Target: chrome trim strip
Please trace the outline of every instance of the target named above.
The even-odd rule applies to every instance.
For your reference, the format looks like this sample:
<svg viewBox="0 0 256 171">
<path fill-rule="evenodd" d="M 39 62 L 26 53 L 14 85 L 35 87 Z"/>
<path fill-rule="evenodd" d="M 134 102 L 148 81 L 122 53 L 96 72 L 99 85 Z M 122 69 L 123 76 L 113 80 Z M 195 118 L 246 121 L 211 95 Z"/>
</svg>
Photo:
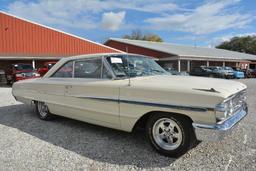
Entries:
<svg viewBox="0 0 256 171">
<path fill-rule="evenodd" d="M 201 112 L 214 111 L 214 108 L 206 108 L 191 106 L 181 106 L 168 104 L 154 103 L 149 102 L 135 101 L 127 100 L 117 99 L 113 99 L 97 97 L 78 97 L 76 98 L 89 99 L 95 100 L 108 101 L 120 103 L 132 104 L 139 105 L 143 105 L 156 107 L 169 108 L 181 110 L 187 110 Z"/>
</svg>

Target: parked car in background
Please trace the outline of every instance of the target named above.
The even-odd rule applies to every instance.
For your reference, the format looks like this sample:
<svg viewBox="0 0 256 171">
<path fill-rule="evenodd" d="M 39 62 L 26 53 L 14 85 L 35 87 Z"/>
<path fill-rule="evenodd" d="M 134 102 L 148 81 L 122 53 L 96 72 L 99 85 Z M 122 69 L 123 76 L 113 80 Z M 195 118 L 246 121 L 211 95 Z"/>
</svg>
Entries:
<svg viewBox="0 0 256 171">
<path fill-rule="evenodd" d="M 40 74 L 35 70 L 31 64 L 17 63 L 19 64 L 12 64 L 8 70 L 6 72 L 6 77 L 7 83 L 8 85 L 12 84 L 17 81 L 22 80 L 34 78 L 36 78 L 40 77 Z"/>
<path fill-rule="evenodd" d="M 256 70 L 254 69 L 242 69 L 243 73 L 244 71 L 245 77 L 246 78 L 256 78 Z"/>
<path fill-rule="evenodd" d="M 189 76 L 189 73 L 188 73 L 184 71 L 178 72 L 178 71 L 172 68 L 163 68 L 172 75 L 176 75 Z"/>
<path fill-rule="evenodd" d="M 52 62 L 54 61 L 50 62 L 45 62 L 43 66 L 43 68 L 39 68 L 38 70 L 38 74 L 39 73 L 41 77 L 45 75 L 57 62 Z"/>
<path fill-rule="evenodd" d="M 234 78 L 240 79 L 245 78 L 245 74 L 244 73 L 240 68 L 235 67 L 231 68 L 233 67 L 225 67 L 225 69 L 232 70 L 233 70 L 234 74 Z"/>
<path fill-rule="evenodd" d="M 148 57 L 138 55 L 122 54 L 97 54 L 71 57 L 62 59 L 48 72 L 41 78 L 28 80 L 17 82 L 13 85 L 12 93 L 16 100 L 28 104 L 35 104 L 36 110 L 40 119 L 45 120 L 52 119 L 54 115 L 59 115 L 99 125 L 130 132 L 134 130 L 138 126 L 145 128 L 148 139 L 151 144 L 158 152 L 167 156 L 179 156 L 183 154 L 195 144 L 196 140 L 208 140 L 212 141 L 221 140 L 224 136 L 224 134 L 229 135 L 234 126 L 247 115 L 247 106 L 245 101 L 246 95 L 246 85 L 238 82 L 218 79 L 181 76 L 174 76 L 169 74 L 152 59 Z"/>
<path fill-rule="evenodd" d="M 216 74 L 212 72 L 213 71 L 209 68 L 205 66 L 201 66 L 199 67 L 195 67 L 190 71 L 190 75 L 194 76 L 198 76 L 211 77 L 216 77 Z"/>
<path fill-rule="evenodd" d="M 209 67 L 215 75 L 216 77 L 220 78 L 224 78 L 229 79 L 234 78 L 234 72 L 232 68 L 231 67 L 231 71 L 230 69 L 226 69 L 223 67 L 215 66 L 213 67 Z"/>
</svg>

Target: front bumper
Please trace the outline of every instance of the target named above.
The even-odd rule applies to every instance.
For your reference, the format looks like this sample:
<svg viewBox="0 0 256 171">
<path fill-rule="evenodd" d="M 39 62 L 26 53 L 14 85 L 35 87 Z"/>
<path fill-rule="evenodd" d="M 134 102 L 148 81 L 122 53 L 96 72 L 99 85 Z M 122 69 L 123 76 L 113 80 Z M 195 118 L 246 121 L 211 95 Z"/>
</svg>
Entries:
<svg viewBox="0 0 256 171">
<path fill-rule="evenodd" d="M 214 125 L 203 124 L 193 123 L 193 128 L 194 126 L 196 136 L 198 140 L 207 141 L 219 141 L 223 139 L 226 135 L 230 135 L 230 134 L 239 121 L 240 121 L 247 115 L 248 111 L 247 105 L 245 102 L 243 105 L 236 113 L 226 120 L 222 122 L 218 123 Z"/>
</svg>

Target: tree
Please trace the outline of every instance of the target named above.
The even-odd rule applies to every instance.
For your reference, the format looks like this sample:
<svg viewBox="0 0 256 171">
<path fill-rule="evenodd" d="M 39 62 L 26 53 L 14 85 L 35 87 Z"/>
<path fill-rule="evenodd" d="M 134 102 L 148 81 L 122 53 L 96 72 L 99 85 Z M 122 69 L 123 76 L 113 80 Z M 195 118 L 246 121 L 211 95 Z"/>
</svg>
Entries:
<svg viewBox="0 0 256 171">
<path fill-rule="evenodd" d="M 148 34 L 144 34 L 139 30 L 133 30 L 131 34 L 129 35 L 125 35 L 122 37 L 126 39 L 137 40 L 143 40 L 148 41 L 159 42 L 163 42 L 163 39 L 159 36 L 155 34 L 150 33 Z"/>
<path fill-rule="evenodd" d="M 230 40 L 231 41 L 226 41 L 215 47 L 221 49 L 225 49 L 229 50 L 236 51 L 244 53 L 252 54 L 256 55 L 256 36 L 247 36 L 243 37 L 235 37 Z"/>
</svg>

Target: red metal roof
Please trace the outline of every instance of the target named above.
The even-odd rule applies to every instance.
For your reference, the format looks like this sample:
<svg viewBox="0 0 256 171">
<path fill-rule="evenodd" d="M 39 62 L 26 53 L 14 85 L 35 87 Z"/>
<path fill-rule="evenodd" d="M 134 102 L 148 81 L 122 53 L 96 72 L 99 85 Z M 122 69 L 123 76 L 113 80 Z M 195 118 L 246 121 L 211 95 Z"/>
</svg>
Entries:
<svg viewBox="0 0 256 171">
<path fill-rule="evenodd" d="M 155 50 L 147 48 L 141 47 L 134 45 L 126 43 L 120 42 L 110 39 L 104 44 L 106 45 L 113 48 L 118 49 L 122 51 L 126 52 L 126 50 L 130 53 L 139 54 L 156 58 L 161 58 L 173 56 L 173 55 Z"/>
<path fill-rule="evenodd" d="M 0 11 L 0 56 L 31 56 L 35 57 L 48 56 L 57 56 L 55 57 L 69 56 L 85 54 L 102 53 L 120 53 L 120 51 L 92 41 L 73 35 L 42 25 L 23 19 L 17 17 Z"/>
</svg>

